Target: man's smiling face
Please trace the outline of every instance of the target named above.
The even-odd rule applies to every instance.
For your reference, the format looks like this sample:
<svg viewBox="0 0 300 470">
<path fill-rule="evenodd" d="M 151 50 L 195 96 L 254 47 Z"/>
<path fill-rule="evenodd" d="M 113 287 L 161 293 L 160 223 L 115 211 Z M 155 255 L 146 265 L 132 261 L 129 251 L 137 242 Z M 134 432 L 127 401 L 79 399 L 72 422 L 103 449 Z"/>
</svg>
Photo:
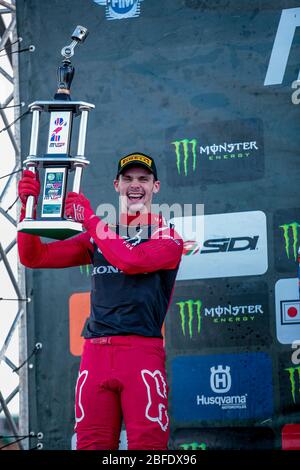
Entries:
<svg viewBox="0 0 300 470">
<path fill-rule="evenodd" d="M 151 205 L 153 194 L 158 192 L 160 187 L 160 181 L 154 181 L 154 177 L 151 172 L 141 166 L 135 166 L 124 171 L 114 182 L 115 190 L 120 193 L 121 203 L 121 212 L 126 212 L 134 215 L 136 212 L 145 213 L 151 211 Z"/>
</svg>

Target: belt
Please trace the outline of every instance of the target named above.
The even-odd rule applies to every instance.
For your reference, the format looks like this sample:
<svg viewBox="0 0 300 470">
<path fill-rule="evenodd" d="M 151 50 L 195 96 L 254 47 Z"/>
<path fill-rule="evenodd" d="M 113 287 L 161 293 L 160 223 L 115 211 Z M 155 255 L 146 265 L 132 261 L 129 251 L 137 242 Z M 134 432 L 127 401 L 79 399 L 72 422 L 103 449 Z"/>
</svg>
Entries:
<svg viewBox="0 0 300 470">
<path fill-rule="evenodd" d="M 112 342 L 112 337 L 100 337 L 96 338 L 92 338 L 88 340 L 90 343 L 95 344 L 111 344 Z"/>
<path fill-rule="evenodd" d="M 115 336 L 110 336 L 91 338 L 84 340 L 88 343 L 102 345 L 123 345 L 127 346 L 142 345 L 154 345 L 163 346 L 163 339 L 155 337 L 147 337 L 135 335 L 117 335 Z"/>
</svg>

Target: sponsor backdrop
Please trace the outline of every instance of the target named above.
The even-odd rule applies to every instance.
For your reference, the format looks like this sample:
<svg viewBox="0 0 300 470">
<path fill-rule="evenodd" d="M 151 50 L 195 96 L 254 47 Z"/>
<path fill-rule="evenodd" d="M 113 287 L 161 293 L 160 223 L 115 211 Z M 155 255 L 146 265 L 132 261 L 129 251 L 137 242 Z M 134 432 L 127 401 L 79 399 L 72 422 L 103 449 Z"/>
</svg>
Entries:
<svg viewBox="0 0 300 470">
<path fill-rule="evenodd" d="M 164 326 L 170 387 L 171 449 L 223 449 L 300 448 L 300 394 L 300 312 L 297 257 L 300 238 L 299 164 L 300 62 L 300 6 L 297 0 L 94 0 L 17 0 L 18 32 L 26 44 L 35 44 L 35 53 L 20 54 L 20 96 L 25 103 L 53 98 L 56 86 L 56 70 L 61 61 L 60 50 L 67 44 L 76 25 L 86 26 L 90 33 L 85 43 L 76 49 L 73 61 L 76 70 L 72 90 L 72 98 L 95 103 L 96 108 L 90 115 L 86 152 L 91 165 L 84 173 L 83 189 L 95 209 L 101 203 L 119 203 L 112 185 L 119 157 L 136 150 L 151 154 L 156 158 L 162 189 L 155 202 L 159 204 L 193 204 L 192 212 L 170 215 L 185 240 L 184 254 L 169 312 Z M 68 449 L 75 440 L 73 433 L 74 390 L 83 343 L 82 334 L 89 311 L 89 293 L 92 270 L 90 266 L 59 270 L 27 270 L 28 295 L 32 298 L 28 318 L 28 351 L 38 342 L 43 345 L 29 370 L 29 428 L 44 434 L 44 449 Z M 22 119 L 22 154 L 25 159 L 29 149 L 30 118 Z M 45 151 L 49 127 L 48 122 L 42 122 L 40 152 Z M 204 214 L 195 211 L 196 204 L 204 204 Z M 100 269 L 97 275 L 106 275 L 106 269 Z M 123 432 L 121 446 L 126 445 Z"/>
</svg>

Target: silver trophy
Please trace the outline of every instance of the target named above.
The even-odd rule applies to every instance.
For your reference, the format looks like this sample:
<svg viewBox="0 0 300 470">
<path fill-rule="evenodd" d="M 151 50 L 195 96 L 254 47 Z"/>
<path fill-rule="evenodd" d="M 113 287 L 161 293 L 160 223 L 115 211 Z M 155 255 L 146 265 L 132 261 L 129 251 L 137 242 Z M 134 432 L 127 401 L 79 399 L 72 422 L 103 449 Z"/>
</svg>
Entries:
<svg viewBox="0 0 300 470">
<path fill-rule="evenodd" d="M 57 73 L 58 79 L 58 92 L 53 101 L 36 101 L 30 104 L 29 108 L 32 113 L 32 124 L 29 155 L 24 162 L 25 167 L 35 173 L 37 169 L 41 166 L 45 169 L 45 173 L 40 214 L 34 220 L 34 196 L 29 196 L 27 200 L 25 218 L 17 226 L 18 231 L 24 232 L 55 239 L 65 239 L 83 231 L 81 224 L 70 219 L 64 218 L 64 209 L 67 183 L 69 172 L 74 171 L 72 191 L 79 193 L 80 189 L 83 170 L 90 163 L 85 156 L 85 148 L 88 117 L 89 111 L 93 109 L 95 105 L 81 101 L 72 101 L 69 94 L 74 72 L 70 59 L 74 54 L 74 49 L 77 44 L 84 41 L 88 34 L 87 28 L 78 25 L 72 35 L 72 42 L 61 50 L 63 58 L 62 65 L 58 67 Z M 38 155 L 38 141 L 41 112 L 50 114 L 48 140 L 45 154 Z M 80 118 L 78 137 L 77 152 L 75 156 L 71 156 L 70 149 L 73 120 L 76 116 Z M 62 95 L 70 100 L 61 100 Z"/>
</svg>

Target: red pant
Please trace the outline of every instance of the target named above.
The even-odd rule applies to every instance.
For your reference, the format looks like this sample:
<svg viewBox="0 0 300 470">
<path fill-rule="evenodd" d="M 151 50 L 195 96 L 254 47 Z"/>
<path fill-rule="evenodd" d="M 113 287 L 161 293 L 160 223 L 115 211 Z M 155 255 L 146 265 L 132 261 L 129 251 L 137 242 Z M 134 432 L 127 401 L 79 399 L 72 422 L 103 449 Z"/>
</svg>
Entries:
<svg viewBox="0 0 300 470">
<path fill-rule="evenodd" d="M 90 339 L 85 341 L 78 379 L 76 386 L 76 401 L 75 410 L 76 416 L 77 450 L 109 450 L 118 449 L 121 425 L 123 416 L 126 428 L 128 443 L 128 449 L 157 450 L 163 450 L 167 449 L 169 434 L 169 420 L 167 412 L 167 385 L 165 367 L 165 353 L 162 339 L 129 335 L 131 336 L 118 336 Z"/>
</svg>

